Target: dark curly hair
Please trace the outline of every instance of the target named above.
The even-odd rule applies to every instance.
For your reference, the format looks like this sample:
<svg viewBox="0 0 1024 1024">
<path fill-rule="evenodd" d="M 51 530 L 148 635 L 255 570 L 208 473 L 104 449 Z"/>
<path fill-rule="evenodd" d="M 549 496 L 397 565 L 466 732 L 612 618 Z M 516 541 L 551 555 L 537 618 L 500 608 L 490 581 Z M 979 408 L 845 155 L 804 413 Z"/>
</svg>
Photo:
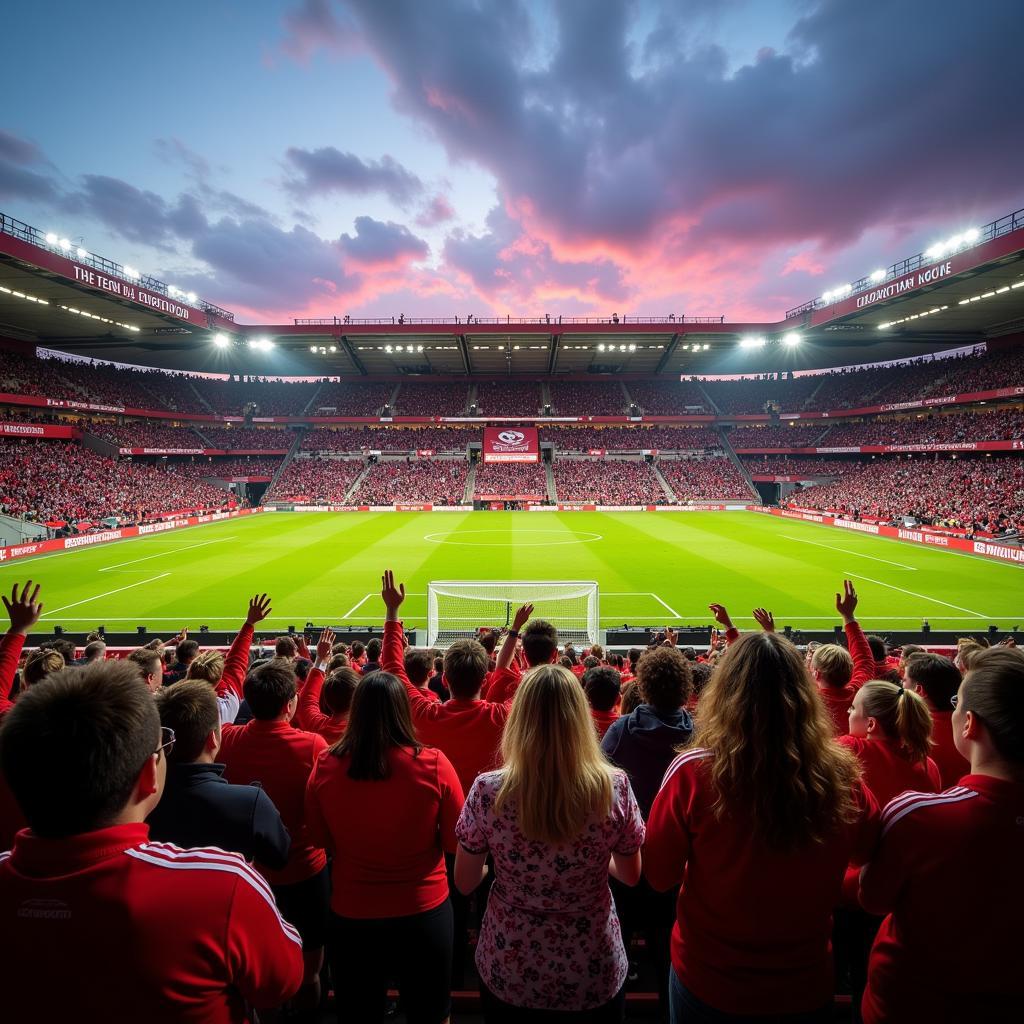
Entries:
<svg viewBox="0 0 1024 1024">
<path fill-rule="evenodd" d="M 647 651 L 637 664 L 636 679 L 643 701 L 662 713 L 674 711 L 685 703 L 692 689 L 692 670 L 689 662 L 675 647 L 664 647 Z"/>
</svg>

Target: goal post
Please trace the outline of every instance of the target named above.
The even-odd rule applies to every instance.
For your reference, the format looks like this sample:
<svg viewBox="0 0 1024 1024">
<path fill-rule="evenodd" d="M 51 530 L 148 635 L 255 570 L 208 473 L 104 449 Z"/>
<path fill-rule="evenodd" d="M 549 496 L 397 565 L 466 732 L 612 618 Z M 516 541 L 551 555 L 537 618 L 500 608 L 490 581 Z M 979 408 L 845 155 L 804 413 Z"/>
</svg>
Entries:
<svg viewBox="0 0 1024 1024">
<path fill-rule="evenodd" d="M 436 581 L 428 583 L 428 646 L 446 646 L 457 639 L 473 637 L 480 626 L 498 628 L 510 625 L 518 607 L 525 603 L 534 604 L 533 618 L 548 621 L 555 626 L 562 640 L 588 644 L 600 642 L 599 587 L 596 581 Z"/>
</svg>

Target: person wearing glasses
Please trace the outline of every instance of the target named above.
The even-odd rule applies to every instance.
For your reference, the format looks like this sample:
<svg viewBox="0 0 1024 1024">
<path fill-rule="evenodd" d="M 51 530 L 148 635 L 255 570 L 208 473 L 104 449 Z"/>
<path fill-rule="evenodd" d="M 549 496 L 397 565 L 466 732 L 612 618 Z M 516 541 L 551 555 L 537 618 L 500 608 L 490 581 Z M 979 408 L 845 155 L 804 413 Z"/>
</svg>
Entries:
<svg viewBox="0 0 1024 1024">
<path fill-rule="evenodd" d="M 16 835 L 12 851 L 0 854 L 0 961 L 3 965 L 5 1020 L 203 1021 L 212 1024 L 240 1024 L 251 1019 L 246 1006 L 275 1007 L 286 1001 L 301 985 L 303 969 L 301 941 L 295 929 L 281 918 L 266 882 L 239 855 L 214 849 L 191 850 L 151 841 L 145 820 L 161 799 L 174 732 L 161 726 L 156 704 L 132 663 L 112 660 L 56 672 L 25 693 L 5 717 L 0 744 L 0 767 L 29 826 Z"/>
<path fill-rule="evenodd" d="M 894 1021 L 1008 1021 L 1018 1019 L 1024 998 L 1024 974 L 1020 969 L 1020 923 L 1024 918 L 1024 887 L 1019 876 L 1024 859 L 1024 655 L 1014 649 L 999 646 L 978 654 L 952 699 L 951 729 L 957 749 L 970 765 L 956 785 L 940 793 L 905 792 L 884 808 L 880 846 L 860 875 L 860 901 L 866 910 L 885 917 L 871 950 L 862 1014 L 866 1024 Z"/>
</svg>

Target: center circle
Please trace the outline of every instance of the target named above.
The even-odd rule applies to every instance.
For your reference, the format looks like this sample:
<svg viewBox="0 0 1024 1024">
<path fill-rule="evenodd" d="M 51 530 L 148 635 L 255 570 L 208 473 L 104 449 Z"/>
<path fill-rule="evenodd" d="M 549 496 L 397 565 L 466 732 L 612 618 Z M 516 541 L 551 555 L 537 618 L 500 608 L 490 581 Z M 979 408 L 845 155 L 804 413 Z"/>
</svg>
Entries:
<svg viewBox="0 0 1024 1024">
<path fill-rule="evenodd" d="M 519 533 L 509 538 L 504 531 L 496 530 L 471 530 L 454 533 L 431 533 L 424 536 L 424 540 L 439 544 L 446 543 L 458 546 L 514 546 L 518 547 L 529 546 L 555 546 L 595 542 L 604 539 L 601 534 L 586 532 L 572 535 L 571 539 L 539 541 L 522 541 L 518 538 L 524 535 Z M 495 535 L 500 534 L 507 538 L 502 542 L 487 542 L 461 541 L 456 538 L 468 535 Z M 566 538 L 564 531 L 548 530 L 531 530 L 524 533 L 531 535 L 546 535 Z"/>
</svg>

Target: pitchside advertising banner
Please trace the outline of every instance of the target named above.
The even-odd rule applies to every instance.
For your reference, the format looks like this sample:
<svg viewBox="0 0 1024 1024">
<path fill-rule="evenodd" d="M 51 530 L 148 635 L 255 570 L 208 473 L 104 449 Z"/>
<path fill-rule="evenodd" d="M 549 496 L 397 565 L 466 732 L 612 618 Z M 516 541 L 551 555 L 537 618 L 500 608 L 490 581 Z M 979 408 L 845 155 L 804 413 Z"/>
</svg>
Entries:
<svg viewBox="0 0 1024 1024">
<path fill-rule="evenodd" d="M 534 427 L 489 427 L 485 428 L 482 453 L 484 463 L 535 463 L 540 461 L 538 429 Z"/>
</svg>

